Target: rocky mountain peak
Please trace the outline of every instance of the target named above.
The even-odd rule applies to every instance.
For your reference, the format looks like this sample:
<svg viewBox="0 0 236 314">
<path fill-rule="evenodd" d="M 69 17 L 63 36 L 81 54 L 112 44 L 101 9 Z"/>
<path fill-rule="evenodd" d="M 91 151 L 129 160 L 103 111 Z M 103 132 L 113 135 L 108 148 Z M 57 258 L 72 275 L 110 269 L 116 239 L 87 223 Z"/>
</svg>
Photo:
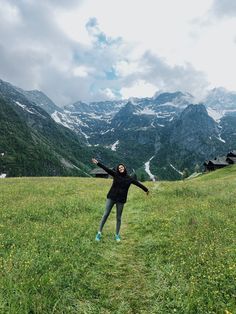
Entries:
<svg viewBox="0 0 236 314">
<path fill-rule="evenodd" d="M 235 109 L 236 107 L 236 93 L 234 92 L 229 91 L 226 89 L 222 87 L 217 87 L 219 88 L 215 88 L 210 91 L 209 92 L 205 98 L 204 101 L 207 107 L 211 107 L 215 109 L 220 110 Z"/>
<path fill-rule="evenodd" d="M 178 92 L 164 92 L 160 94 L 158 94 L 158 95 L 155 99 L 158 104 L 163 104 L 167 102 L 172 102 L 175 98 L 180 97 L 185 95 L 181 92 L 177 91 Z"/>
<path fill-rule="evenodd" d="M 54 112 L 57 111 L 61 112 L 63 110 L 55 104 L 48 96 L 41 91 L 37 90 L 23 91 L 25 90 L 19 90 L 28 100 L 34 103 L 38 106 L 42 108 L 44 110 L 50 115 Z"/>
<path fill-rule="evenodd" d="M 77 102 L 65 106 L 64 109 L 69 111 L 73 113 L 78 112 L 91 112 L 91 109 L 89 105 L 88 104 L 81 101 L 77 101 Z"/>
<path fill-rule="evenodd" d="M 115 117 L 118 118 L 124 117 L 126 116 L 133 115 L 133 114 L 136 110 L 136 106 L 130 101 L 128 101 L 126 105 L 120 109 L 118 113 L 117 113 Z"/>
<path fill-rule="evenodd" d="M 185 109 L 184 109 L 179 118 L 179 121 L 181 121 L 183 131 L 187 129 L 195 129 L 196 132 L 206 132 L 207 130 L 211 132 L 216 128 L 217 123 L 209 116 L 205 106 L 203 104 L 199 104 L 195 105 L 191 104 Z"/>
<path fill-rule="evenodd" d="M 187 143 L 189 146 L 191 142 L 191 147 L 194 147 L 198 142 L 200 143 L 204 138 L 207 139 L 212 135 L 217 136 L 218 133 L 217 124 L 208 114 L 206 109 L 203 104 L 193 105 L 191 104 L 185 109 L 183 111 L 175 122 L 173 128 L 172 127 L 171 141 L 177 143 Z"/>
<path fill-rule="evenodd" d="M 198 115 L 196 116 L 203 115 L 207 115 L 207 111 L 204 105 L 202 104 L 192 104 L 188 105 L 186 109 L 184 109 L 181 115 L 182 118 L 185 118 L 188 117 L 188 119 L 191 114 L 193 116 Z"/>
</svg>

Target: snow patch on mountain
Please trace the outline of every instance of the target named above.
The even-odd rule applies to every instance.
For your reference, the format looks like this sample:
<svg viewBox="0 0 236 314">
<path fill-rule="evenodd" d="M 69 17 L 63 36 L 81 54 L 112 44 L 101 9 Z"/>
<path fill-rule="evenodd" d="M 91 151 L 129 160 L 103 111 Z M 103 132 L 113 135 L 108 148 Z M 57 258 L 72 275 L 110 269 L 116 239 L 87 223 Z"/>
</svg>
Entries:
<svg viewBox="0 0 236 314">
<path fill-rule="evenodd" d="M 166 113 L 160 112 L 156 114 L 156 117 L 161 119 L 165 119 L 170 116 L 169 112 L 168 114 Z"/>
<path fill-rule="evenodd" d="M 51 116 L 54 121 L 61 124 L 61 120 L 59 116 L 58 117 L 58 113 L 56 110 Z"/>
<path fill-rule="evenodd" d="M 165 103 L 164 103 L 158 106 L 161 107 L 169 107 L 167 106 L 178 108 L 181 106 L 178 104 L 176 104 L 172 102 L 167 102 Z M 186 107 L 186 105 L 183 106 Z"/>
<path fill-rule="evenodd" d="M 100 131 L 100 134 L 103 135 L 109 132 L 114 132 L 114 128 L 110 129 L 109 129 L 105 131 Z"/>
<path fill-rule="evenodd" d="M 104 119 L 104 115 L 98 115 L 95 113 L 88 113 L 88 116 L 93 119 L 97 120 L 101 120 L 102 121 L 107 119 Z"/>
<path fill-rule="evenodd" d="M 87 139 L 91 138 L 90 137 L 90 136 L 86 134 L 86 133 L 81 130 L 80 129 L 80 133 Z"/>
<path fill-rule="evenodd" d="M 224 116 L 225 112 L 224 110 L 221 111 L 210 108 L 207 108 L 208 115 L 212 118 L 218 123 L 221 119 Z"/>
<path fill-rule="evenodd" d="M 219 136 L 220 137 L 216 137 L 217 139 L 224 143 L 226 143 L 226 142 L 223 138 L 222 140 L 220 133 Z"/>
<path fill-rule="evenodd" d="M 117 140 L 113 145 L 112 143 L 111 149 L 112 151 L 116 151 L 119 144 L 119 140 Z"/>
<path fill-rule="evenodd" d="M 144 164 L 146 173 L 147 173 L 152 181 L 156 181 L 155 178 L 155 176 L 151 173 L 150 168 L 150 164 L 151 160 L 155 157 L 153 156 Z"/>
<path fill-rule="evenodd" d="M 68 120 L 66 115 L 62 113 L 60 113 L 57 111 L 55 111 L 51 116 L 53 120 L 57 123 L 62 125 L 70 129 L 74 129 L 72 128 L 71 128 L 67 122 Z"/>
<path fill-rule="evenodd" d="M 175 167 L 171 164 L 169 165 L 177 172 L 181 175 L 183 175 L 183 172 L 182 172 Z"/>
<path fill-rule="evenodd" d="M 16 104 L 26 111 L 32 114 L 34 114 L 36 113 L 28 109 L 26 105 L 24 105 L 17 101 L 15 101 Z"/>
<path fill-rule="evenodd" d="M 27 106 L 23 104 L 18 101 L 15 101 L 15 103 L 25 111 L 31 114 L 39 116 L 44 119 L 46 119 L 46 116 L 45 116 L 38 111 L 36 110 L 38 109 L 32 108 L 34 107 L 30 108 Z"/>
<path fill-rule="evenodd" d="M 144 108 L 144 109 L 134 113 L 136 115 L 156 115 L 155 111 L 153 109 L 149 108 Z"/>
<path fill-rule="evenodd" d="M 56 122 L 74 131 L 78 132 L 78 131 L 82 133 L 81 129 L 78 130 L 78 126 L 88 127 L 88 125 L 79 118 L 78 115 L 74 115 L 70 113 L 63 113 L 56 111 L 55 112 L 51 114 L 52 119 Z"/>
</svg>

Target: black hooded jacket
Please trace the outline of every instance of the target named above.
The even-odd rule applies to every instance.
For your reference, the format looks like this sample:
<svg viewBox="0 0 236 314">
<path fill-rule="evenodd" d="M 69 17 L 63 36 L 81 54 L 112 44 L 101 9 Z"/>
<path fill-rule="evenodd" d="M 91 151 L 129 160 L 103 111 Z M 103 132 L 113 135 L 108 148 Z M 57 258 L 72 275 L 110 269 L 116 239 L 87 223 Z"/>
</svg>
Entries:
<svg viewBox="0 0 236 314">
<path fill-rule="evenodd" d="M 131 184 L 133 184 L 137 186 L 147 192 L 148 190 L 146 187 L 136 180 L 128 175 L 125 167 L 125 172 L 121 174 L 118 170 L 118 169 L 115 171 L 111 169 L 108 168 L 99 162 L 96 164 L 103 169 L 109 174 L 113 177 L 113 183 L 107 195 L 107 198 L 111 199 L 116 202 L 124 203 L 128 200 L 127 199 L 128 190 Z"/>
</svg>

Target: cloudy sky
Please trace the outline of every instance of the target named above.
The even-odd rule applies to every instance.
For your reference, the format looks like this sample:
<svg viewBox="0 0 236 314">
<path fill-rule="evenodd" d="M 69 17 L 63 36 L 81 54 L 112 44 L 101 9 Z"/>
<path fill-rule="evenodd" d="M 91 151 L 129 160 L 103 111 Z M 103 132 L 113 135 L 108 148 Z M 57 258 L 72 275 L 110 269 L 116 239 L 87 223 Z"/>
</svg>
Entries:
<svg viewBox="0 0 236 314">
<path fill-rule="evenodd" d="M 236 0 L 40 0 L 0 0 L 0 78 L 27 90 L 32 89 L 42 90 L 60 106 L 79 100 L 86 101 L 117 99 L 133 97 L 151 97 L 158 91 L 174 91 L 179 90 L 191 93 L 200 99 L 207 89 L 222 86 L 230 90 L 236 90 Z"/>
</svg>

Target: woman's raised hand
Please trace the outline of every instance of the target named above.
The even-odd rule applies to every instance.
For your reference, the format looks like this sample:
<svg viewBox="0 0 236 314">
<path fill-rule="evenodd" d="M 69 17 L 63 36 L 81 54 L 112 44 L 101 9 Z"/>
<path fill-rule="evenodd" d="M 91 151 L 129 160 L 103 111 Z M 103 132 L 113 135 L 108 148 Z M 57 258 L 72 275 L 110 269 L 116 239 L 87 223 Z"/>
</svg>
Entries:
<svg viewBox="0 0 236 314">
<path fill-rule="evenodd" d="M 92 162 L 95 164 L 99 163 L 97 162 L 99 161 L 94 158 L 92 158 Z"/>
</svg>

